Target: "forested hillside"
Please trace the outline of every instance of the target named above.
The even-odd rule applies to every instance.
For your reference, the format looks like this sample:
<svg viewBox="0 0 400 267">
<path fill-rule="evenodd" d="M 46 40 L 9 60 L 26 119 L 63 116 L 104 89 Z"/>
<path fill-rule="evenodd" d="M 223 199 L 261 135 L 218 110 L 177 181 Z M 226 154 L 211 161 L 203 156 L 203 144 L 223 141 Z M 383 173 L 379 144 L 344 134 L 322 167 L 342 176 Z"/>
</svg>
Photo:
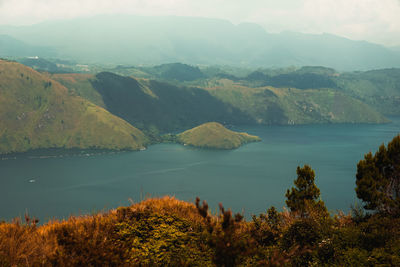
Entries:
<svg viewBox="0 0 400 267">
<path fill-rule="evenodd" d="M 95 76 L 86 75 L 56 74 L 51 76 L 80 95 L 99 105 L 141 129 L 155 133 L 160 133 L 187 129 L 209 121 L 214 121 L 224 124 L 284 124 L 341 123 L 381 123 L 389 121 L 368 105 L 337 88 L 327 88 L 319 86 L 320 81 L 334 83 L 334 81 L 325 77 L 317 80 L 303 79 L 304 86 L 300 89 L 283 86 L 275 87 L 254 84 L 260 81 L 248 78 L 244 79 L 231 79 L 202 75 L 197 80 L 185 79 L 183 73 L 179 81 L 174 78 L 169 79 L 163 78 L 161 82 L 154 79 L 161 76 L 157 70 L 170 71 L 175 65 L 168 65 L 152 70 L 147 70 L 147 74 L 151 79 L 129 77 L 117 75 L 109 72 L 100 73 Z M 179 65 L 190 78 L 200 70 L 184 65 Z M 309 86 L 310 82 L 315 86 Z M 260 83 L 265 84 L 265 80 Z"/>
</svg>

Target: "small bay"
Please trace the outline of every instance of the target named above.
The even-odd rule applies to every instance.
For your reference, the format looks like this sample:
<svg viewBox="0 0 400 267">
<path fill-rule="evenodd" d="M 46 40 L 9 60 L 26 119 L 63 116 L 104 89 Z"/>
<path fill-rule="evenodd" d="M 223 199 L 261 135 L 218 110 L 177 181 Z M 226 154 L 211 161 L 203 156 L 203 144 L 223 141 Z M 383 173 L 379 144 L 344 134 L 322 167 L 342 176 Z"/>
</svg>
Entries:
<svg viewBox="0 0 400 267">
<path fill-rule="evenodd" d="M 226 151 L 196 149 L 176 144 L 160 144 L 151 146 L 145 151 L 134 152 L 104 153 L 88 151 L 47 153 L 46 151 L 13 155 L 0 155 L 0 220 L 9 220 L 26 212 L 44 222 L 53 218 L 66 218 L 70 215 L 86 214 L 130 204 L 130 201 L 138 202 L 147 196 L 173 195 L 180 199 L 193 202 L 197 196 L 209 202 L 213 212 L 217 211 L 217 206 L 219 202 L 236 212 L 244 212 L 247 217 L 253 214 L 265 212 L 272 204 L 281 210 L 284 206 L 286 189 L 292 187 L 298 165 L 309 164 L 316 171 L 316 183 L 321 190 L 321 197 L 332 212 L 338 209 L 348 212 L 357 199 L 354 191 L 356 166 L 365 153 L 371 151 L 375 152 L 382 143 L 386 144 L 396 135 L 400 133 L 400 118 L 395 117 L 390 124 L 373 125 L 341 124 L 289 126 L 263 126 L 233 127 L 234 131 L 244 131 L 262 138 L 262 142 L 248 144 L 236 150 Z"/>
</svg>

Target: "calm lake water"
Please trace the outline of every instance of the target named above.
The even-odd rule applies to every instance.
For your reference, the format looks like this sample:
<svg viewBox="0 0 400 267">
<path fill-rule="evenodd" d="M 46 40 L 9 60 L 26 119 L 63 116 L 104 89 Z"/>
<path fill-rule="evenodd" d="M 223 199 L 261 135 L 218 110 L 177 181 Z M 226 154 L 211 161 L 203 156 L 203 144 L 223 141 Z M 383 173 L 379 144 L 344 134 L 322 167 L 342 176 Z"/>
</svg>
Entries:
<svg viewBox="0 0 400 267">
<path fill-rule="evenodd" d="M 258 126 L 235 128 L 262 137 L 262 142 L 249 144 L 232 151 L 216 151 L 196 149 L 174 144 L 163 144 L 151 146 L 146 151 L 90 155 L 86 152 L 48 158 L 38 158 L 37 155 L 49 155 L 45 152 L 7 156 L 13 159 L 0 160 L 0 220 L 9 220 L 14 217 L 21 216 L 27 211 L 30 215 L 38 217 L 42 223 L 52 218 L 65 218 L 72 214 L 79 215 L 130 204 L 129 199 L 137 202 L 147 195 L 156 196 L 173 195 L 182 200 L 193 201 L 197 196 L 208 201 L 215 212 L 219 202 L 236 212 L 244 212 L 247 217 L 263 212 L 272 205 L 281 210 L 284 205 L 286 189 L 292 187 L 297 165 L 310 164 L 316 172 L 316 182 L 321 190 L 321 196 L 330 210 L 340 209 L 347 211 L 356 200 L 354 189 L 355 183 L 356 164 L 370 150 L 375 151 L 383 141 L 386 145 L 400 130 L 400 118 L 391 118 L 394 123 L 381 125 L 319 125 L 297 126 Z"/>
</svg>

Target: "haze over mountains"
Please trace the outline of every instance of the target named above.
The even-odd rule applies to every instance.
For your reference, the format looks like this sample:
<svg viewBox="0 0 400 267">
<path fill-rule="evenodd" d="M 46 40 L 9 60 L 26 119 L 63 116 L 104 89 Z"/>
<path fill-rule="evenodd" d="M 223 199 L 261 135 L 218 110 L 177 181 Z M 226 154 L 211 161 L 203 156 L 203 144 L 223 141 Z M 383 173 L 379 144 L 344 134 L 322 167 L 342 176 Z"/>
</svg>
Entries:
<svg viewBox="0 0 400 267">
<path fill-rule="evenodd" d="M 40 46 L 30 45 L 22 41 L 16 39 L 8 35 L 0 34 L 0 55 L 3 56 L 27 57 L 32 56 L 55 56 L 56 54 L 52 49 L 44 46 Z"/>
<path fill-rule="evenodd" d="M 0 56 L 10 60 L 0 61 L 0 127 L 0 153 L 4 153 L 49 147 L 69 148 L 143 149 L 149 143 L 162 142 L 164 133 L 176 133 L 209 122 L 216 122 L 225 125 L 277 125 L 340 123 L 385 123 L 390 121 L 384 115 L 397 115 L 400 111 L 400 68 L 400 52 L 382 46 L 361 41 L 354 41 L 329 34 L 315 35 L 292 33 L 270 34 L 256 24 L 233 24 L 225 20 L 187 17 L 146 17 L 127 15 L 101 15 L 93 17 L 46 22 L 30 26 L 0 26 Z M 226 131 L 222 136 L 228 138 Z"/>
<path fill-rule="evenodd" d="M 0 26 L 0 56 L 28 55 L 27 54 L 79 60 L 81 62 L 127 64 L 158 64 L 174 62 L 211 65 L 216 64 L 236 65 L 254 67 L 271 67 L 315 65 L 329 66 L 339 70 L 365 70 L 381 68 L 400 67 L 400 52 L 379 45 L 361 41 L 355 41 L 329 34 L 316 35 L 288 32 L 277 34 L 269 34 L 259 25 L 250 23 L 235 25 L 225 20 L 187 17 L 145 17 L 129 15 L 99 15 L 94 17 L 65 20 L 51 21 L 30 26 Z"/>
</svg>

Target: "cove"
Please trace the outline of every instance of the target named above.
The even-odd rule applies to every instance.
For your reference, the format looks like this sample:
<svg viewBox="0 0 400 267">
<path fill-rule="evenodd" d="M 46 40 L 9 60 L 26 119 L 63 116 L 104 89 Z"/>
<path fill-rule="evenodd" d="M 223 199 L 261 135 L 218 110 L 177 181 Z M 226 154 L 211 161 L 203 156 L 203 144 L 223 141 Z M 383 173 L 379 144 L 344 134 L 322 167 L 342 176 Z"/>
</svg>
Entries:
<svg viewBox="0 0 400 267">
<path fill-rule="evenodd" d="M 252 214 L 264 213 L 272 204 L 281 211 L 285 204 L 285 193 L 288 188 L 292 187 L 298 165 L 309 164 L 316 171 L 316 183 L 321 190 L 321 196 L 331 212 L 339 209 L 347 212 L 357 199 L 354 191 L 356 166 L 365 153 L 371 151 L 375 152 L 382 143 L 386 144 L 400 132 L 400 117 L 391 117 L 392 123 L 377 125 L 339 124 L 290 126 L 252 126 L 232 127 L 236 131 L 244 131 L 262 138 L 262 142 L 247 144 L 236 150 L 226 151 L 197 149 L 176 144 L 161 144 L 150 146 L 146 151 L 113 153 L 71 152 L 45 157 L 29 153 L 14 155 L 0 156 L 0 188 L 0 220 L 10 220 L 27 212 L 32 216 L 38 217 L 41 223 L 54 218 L 62 219 L 72 215 L 88 214 L 117 207 L 121 205 L 129 205 L 131 201 L 137 202 L 147 196 L 173 195 L 182 200 L 193 202 L 196 196 L 208 201 L 214 214 L 219 202 L 236 212 L 244 212 L 247 218 Z M 41 155 L 47 155 L 44 150 Z"/>
</svg>

